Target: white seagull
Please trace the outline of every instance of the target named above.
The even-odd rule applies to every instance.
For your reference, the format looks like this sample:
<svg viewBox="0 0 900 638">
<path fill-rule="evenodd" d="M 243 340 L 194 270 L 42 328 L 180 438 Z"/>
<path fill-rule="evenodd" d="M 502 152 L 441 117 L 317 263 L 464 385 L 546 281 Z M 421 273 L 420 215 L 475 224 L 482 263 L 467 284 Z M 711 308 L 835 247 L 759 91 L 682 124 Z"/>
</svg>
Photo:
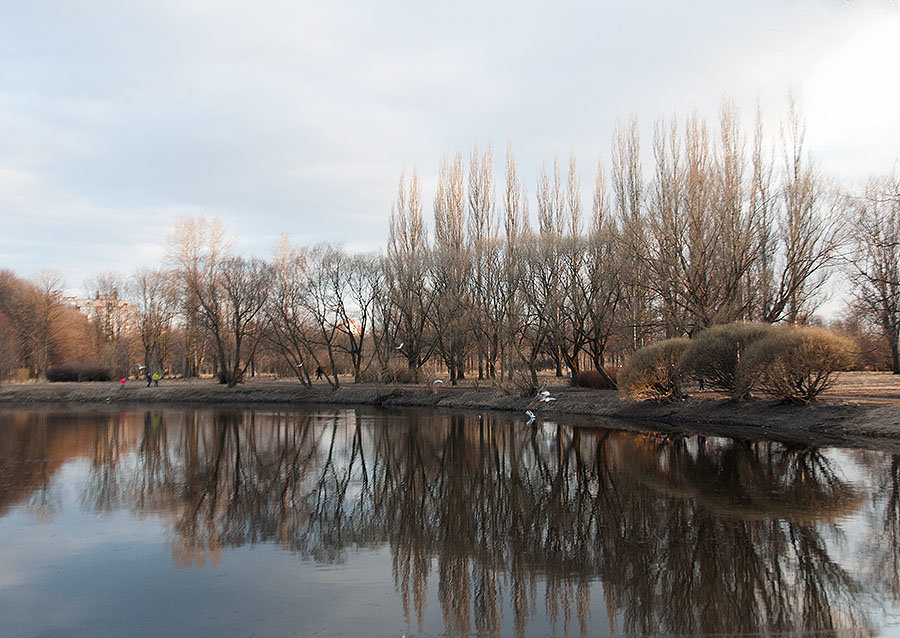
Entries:
<svg viewBox="0 0 900 638">
<path fill-rule="evenodd" d="M 528 418 L 526 425 L 531 423 L 535 421 L 536 416 L 535 415 L 532 411 L 528 410 L 525 413 Z"/>
<path fill-rule="evenodd" d="M 436 379 L 431 383 L 436 384 L 442 384 L 444 383 L 443 380 L 439 379 Z"/>
<path fill-rule="evenodd" d="M 401 344 L 400 345 L 395 347 L 395 350 L 401 350 L 405 344 L 405 342 L 401 342 Z"/>
<path fill-rule="evenodd" d="M 547 396 L 543 396 L 540 400 L 545 403 L 549 403 L 556 400 L 556 398 L 555 397 Z"/>
</svg>

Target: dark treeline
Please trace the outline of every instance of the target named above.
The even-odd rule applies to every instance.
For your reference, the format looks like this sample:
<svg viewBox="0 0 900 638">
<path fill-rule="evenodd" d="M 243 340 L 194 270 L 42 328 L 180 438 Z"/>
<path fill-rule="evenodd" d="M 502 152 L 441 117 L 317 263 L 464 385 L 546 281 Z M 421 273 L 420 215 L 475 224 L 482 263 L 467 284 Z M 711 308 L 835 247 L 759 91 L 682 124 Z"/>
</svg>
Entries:
<svg viewBox="0 0 900 638">
<path fill-rule="evenodd" d="M 803 122 L 793 104 L 777 136 L 766 135 L 758 118 L 749 133 L 742 126 L 736 109 L 726 101 L 713 125 L 697 115 L 657 122 L 648 148 L 643 149 L 635 119 L 615 128 L 611 161 L 597 165 L 592 186 L 584 190 L 574 156 L 563 166 L 556 158 L 541 168 L 533 198 L 528 198 L 511 148 L 507 148 L 504 176 L 495 178 L 492 148 L 446 156 L 439 166 L 431 232 L 427 230 L 418 173 L 401 177 L 392 209 L 388 244 L 380 255 L 350 255 L 337 245 L 298 246 L 283 236 L 269 260 L 237 256 L 222 224 L 202 218 L 182 219 L 169 240 L 166 269 L 142 269 L 126 280 L 115 274 L 101 275 L 88 286 L 101 299 L 127 298 L 133 307 L 128 319 L 103 315 L 124 312 L 114 303 L 97 311 L 93 341 L 81 335 L 81 351 L 60 352 L 47 345 L 73 341 L 56 335 L 72 316 L 34 323 L 28 316 L 51 304 L 58 291 L 41 284 L 25 295 L 28 285 L 7 273 L 0 291 L 0 374 L 26 367 L 32 376 L 43 376 L 47 366 L 82 356 L 125 373 L 140 365 L 190 376 L 210 372 L 231 385 L 260 370 L 293 376 L 308 384 L 313 373 L 337 387 L 340 372 L 359 380 L 420 380 L 439 373 L 454 383 L 464 378 L 535 381 L 542 366 L 575 377 L 587 369 L 603 377 L 635 349 L 663 338 L 693 335 L 706 327 L 737 321 L 807 324 L 825 296 L 829 275 L 844 267 L 855 292 L 842 326 L 861 341 L 859 365 L 900 371 L 900 242 L 900 189 L 897 178 L 871 179 L 862 193 L 849 193 L 819 174 L 809 159 Z"/>
<path fill-rule="evenodd" d="M 166 518 L 174 559 L 182 567 L 217 561 L 227 548 L 272 542 L 302 557 L 326 563 L 340 562 L 357 547 L 390 546 L 394 581 L 410 625 L 423 623 L 430 589 L 437 588 L 447 635 L 513 634 L 500 623 L 512 623 L 520 636 L 542 604 L 560 634 L 582 634 L 602 619 L 590 617 L 592 585 L 600 581 L 609 621 L 624 633 L 710 634 L 734 632 L 756 634 L 874 633 L 867 608 L 871 597 L 898 601 L 900 484 L 897 460 L 874 452 L 835 453 L 775 444 L 550 426 L 523 428 L 511 418 L 409 414 L 384 422 L 365 414 L 249 414 L 187 411 L 77 418 L 31 414 L 3 429 L 2 448 L 21 461 L 5 465 L 0 512 L 24 500 L 38 516 L 53 516 L 53 475 L 64 459 L 90 458 L 91 476 L 80 499 L 84 506 L 103 513 L 126 507 Z M 871 487 L 871 499 L 844 475 L 852 465 Z M 866 522 L 849 535 L 845 522 L 850 515 Z"/>
</svg>

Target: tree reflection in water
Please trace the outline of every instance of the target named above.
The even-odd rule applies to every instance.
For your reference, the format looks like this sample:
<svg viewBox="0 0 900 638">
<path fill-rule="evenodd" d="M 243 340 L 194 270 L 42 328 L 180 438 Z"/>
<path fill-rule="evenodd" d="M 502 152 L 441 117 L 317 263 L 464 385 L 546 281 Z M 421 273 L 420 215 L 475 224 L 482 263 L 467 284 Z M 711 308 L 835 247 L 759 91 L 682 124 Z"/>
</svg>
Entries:
<svg viewBox="0 0 900 638">
<path fill-rule="evenodd" d="M 861 634 L 874 633 L 868 611 L 874 596 L 899 597 L 900 462 L 875 453 L 789 449 L 781 445 L 554 426 L 526 426 L 507 417 L 404 412 L 388 417 L 349 410 L 326 413 L 268 413 L 186 410 L 94 419 L 91 438 L 84 435 L 84 418 L 77 429 L 60 427 L 47 418 L 0 429 L 2 450 L 20 449 L 27 458 L 43 458 L 42 470 L 3 456 L 4 509 L 47 488 L 46 473 L 76 453 L 91 460 L 91 480 L 83 501 L 99 511 L 128 506 L 140 514 L 157 513 L 171 521 L 173 554 L 177 565 L 190 566 L 218 560 L 224 548 L 271 542 L 314 562 L 341 563 L 349 548 L 390 546 L 395 584 L 408 623 L 423 628 L 429 587 L 436 587 L 447 634 L 496 634 L 509 615 L 519 636 L 542 605 L 555 633 L 585 635 L 591 622 L 608 622 L 611 629 L 631 633 L 801 633 L 855 628 Z M 844 478 L 837 459 L 852 459 L 870 473 L 874 486 L 871 499 Z M 845 539 L 839 522 L 859 513 L 872 521 L 866 538 Z M 865 573 L 847 571 L 847 559 L 855 547 L 876 563 Z M 607 619 L 590 618 L 592 591 L 603 593 Z"/>
</svg>

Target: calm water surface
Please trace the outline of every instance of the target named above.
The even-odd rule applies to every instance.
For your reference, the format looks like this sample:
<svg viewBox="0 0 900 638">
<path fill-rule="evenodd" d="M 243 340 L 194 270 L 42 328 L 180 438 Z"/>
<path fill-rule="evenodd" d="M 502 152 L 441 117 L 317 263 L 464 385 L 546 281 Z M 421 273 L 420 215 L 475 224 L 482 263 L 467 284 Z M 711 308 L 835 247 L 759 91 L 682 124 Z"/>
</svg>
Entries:
<svg viewBox="0 0 900 638">
<path fill-rule="evenodd" d="M 0 635 L 7 636 L 291 636 L 501 635 L 506 636 L 733 635 L 900 636 L 900 457 L 869 451 L 788 448 L 778 444 L 580 428 L 544 421 L 528 427 L 517 416 L 359 410 L 116 410 L 0 410 Z"/>
</svg>

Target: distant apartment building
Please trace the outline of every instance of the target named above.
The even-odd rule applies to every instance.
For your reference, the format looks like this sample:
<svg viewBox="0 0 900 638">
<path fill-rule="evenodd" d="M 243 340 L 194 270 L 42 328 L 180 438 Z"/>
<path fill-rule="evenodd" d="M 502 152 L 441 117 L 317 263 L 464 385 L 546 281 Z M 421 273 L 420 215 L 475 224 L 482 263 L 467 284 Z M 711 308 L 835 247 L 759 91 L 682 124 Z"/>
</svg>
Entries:
<svg viewBox="0 0 900 638">
<path fill-rule="evenodd" d="M 138 325 L 136 309 L 126 301 L 118 297 L 118 291 L 114 290 L 111 294 L 102 294 L 97 290 L 92 298 L 66 297 L 62 298 L 63 303 L 78 310 L 90 320 L 97 323 L 108 338 L 124 334 Z"/>
</svg>

